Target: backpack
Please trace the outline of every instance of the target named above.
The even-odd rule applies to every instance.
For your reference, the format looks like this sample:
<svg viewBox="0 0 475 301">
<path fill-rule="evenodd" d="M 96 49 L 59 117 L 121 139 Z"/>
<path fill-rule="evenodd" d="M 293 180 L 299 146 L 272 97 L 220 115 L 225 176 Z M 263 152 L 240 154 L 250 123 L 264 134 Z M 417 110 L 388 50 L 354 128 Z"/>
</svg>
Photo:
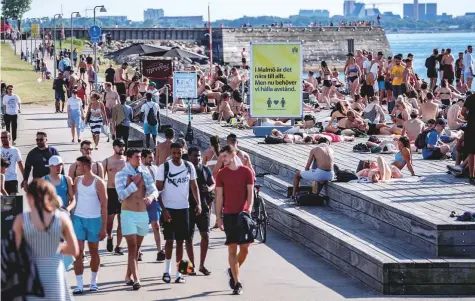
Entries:
<svg viewBox="0 0 475 301">
<path fill-rule="evenodd" d="M 342 170 L 336 165 L 334 165 L 334 169 L 336 177 L 336 182 L 347 182 L 358 179 L 358 177 L 355 172 L 352 171 L 347 169 Z"/>
<path fill-rule="evenodd" d="M 149 125 L 154 126 L 158 124 L 158 120 L 156 115 L 153 109 L 153 106 L 151 107 L 147 105 L 149 108 L 149 110 L 147 114 L 147 122 Z"/>
<path fill-rule="evenodd" d="M 303 191 L 298 193 L 296 197 L 296 201 L 297 205 L 302 206 L 324 206 L 328 200 L 327 196 L 318 195 L 314 193 L 306 191 Z"/>
<path fill-rule="evenodd" d="M 168 177 L 170 166 L 170 161 L 166 161 L 164 164 L 164 183 L 165 183 Z M 183 161 L 184 163 L 187 168 L 189 174 L 191 175 L 191 166 L 189 162 L 184 160 Z"/>
<path fill-rule="evenodd" d="M 427 69 L 431 68 L 429 60 L 431 58 L 429 57 L 427 58 L 426 58 L 425 62 L 425 66 Z"/>
<path fill-rule="evenodd" d="M 414 143 L 417 149 L 421 149 L 426 148 L 427 144 L 426 140 L 428 135 L 432 130 L 424 130 L 418 135 Z"/>
<path fill-rule="evenodd" d="M 364 143 L 357 143 L 353 148 L 353 152 L 362 153 L 367 153 L 371 152 L 371 151 L 368 146 Z"/>
<path fill-rule="evenodd" d="M 284 141 L 283 137 L 279 137 L 272 135 L 267 135 L 264 140 L 265 144 L 279 144 L 284 143 Z"/>
</svg>

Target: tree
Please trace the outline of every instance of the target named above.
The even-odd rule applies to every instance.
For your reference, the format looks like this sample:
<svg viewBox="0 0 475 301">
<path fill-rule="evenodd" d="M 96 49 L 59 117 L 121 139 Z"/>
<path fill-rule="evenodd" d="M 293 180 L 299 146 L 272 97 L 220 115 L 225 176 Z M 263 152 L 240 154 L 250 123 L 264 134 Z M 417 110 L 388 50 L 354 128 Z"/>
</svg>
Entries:
<svg viewBox="0 0 475 301">
<path fill-rule="evenodd" d="M 17 27 L 21 32 L 21 20 L 23 16 L 26 12 L 30 10 L 30 7 L 32 0 L 2 0 L 3 8 L 3 14 L 5 18 L 17 20 Z"/>
</svg>

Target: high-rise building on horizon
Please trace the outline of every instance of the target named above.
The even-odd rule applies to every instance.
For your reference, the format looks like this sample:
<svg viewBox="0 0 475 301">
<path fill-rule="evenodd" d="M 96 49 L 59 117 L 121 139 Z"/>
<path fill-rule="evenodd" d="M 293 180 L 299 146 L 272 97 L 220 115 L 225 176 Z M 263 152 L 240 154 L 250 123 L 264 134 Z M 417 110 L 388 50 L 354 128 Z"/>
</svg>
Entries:
<svg viewBox="0 0 475 301">
<path fill-rule="evenodd" d="M 413 7 L 413 16 L 414 20 L 418 21 L 419 19 L 419 2 L 418 0 L 414 0 Z"/>
<path fill-rule="evenodd" d="M 344 3 L 343 15 L 346 17 L 348 17 L 352 15 L 355 9 L 355 7 L 356 1 L 352 0 L 345 0 Z"/>
<path fill-rule="evenodd" d="M 154 20 L 159 18 L 164 17 L 164 10 L 162 9 L 155 9 L 149 8 L 146 10 L 144 10 L 144 21 L 149 20 Z"/>
<path fill-rule="evenodd" d="M 419 0 L 414 0 L 414 3 L 403 3 L 403 19 L 412 19 L 417 21 L 422 20 L 435 20 L 437 17 L 437 3 L 419 3 Z"/>
</svg>

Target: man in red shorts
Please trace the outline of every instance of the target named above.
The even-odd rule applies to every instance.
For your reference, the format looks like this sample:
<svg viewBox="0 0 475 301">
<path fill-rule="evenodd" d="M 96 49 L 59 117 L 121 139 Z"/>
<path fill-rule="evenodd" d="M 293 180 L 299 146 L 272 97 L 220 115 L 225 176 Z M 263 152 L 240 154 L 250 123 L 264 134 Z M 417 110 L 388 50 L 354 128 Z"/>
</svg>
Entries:
<svg viewBox="0 0 475 301">
<path fill-rule="evenodd" d="M 236 164 L 236 150 L 234 147 L 227 145 L 220 152 L 220 156 L 225 167 L 218 172 L 216 182 L 216 202 L 217 224 L 220 229 L 225 231 L 226 239 L 225 243 L 228 247 L 229 260 L 230 268 L 228 269 L 229 281 L 230 286 L 233 290 L 233 294 L 238 295 L 242 294 L 242 286 L 239 276 L 239 271 L 248 254 L 248 249 L 253 240 L 253 236 L 246 235 L 238 224 L 238 221 L 243 218 L 243 212 L 249 214 L 253 206 L 254 198 L 254 177 L 251 169 L 245 166 Z M 220 212 L 224 212 L 222 218 Z"/>
</svg>

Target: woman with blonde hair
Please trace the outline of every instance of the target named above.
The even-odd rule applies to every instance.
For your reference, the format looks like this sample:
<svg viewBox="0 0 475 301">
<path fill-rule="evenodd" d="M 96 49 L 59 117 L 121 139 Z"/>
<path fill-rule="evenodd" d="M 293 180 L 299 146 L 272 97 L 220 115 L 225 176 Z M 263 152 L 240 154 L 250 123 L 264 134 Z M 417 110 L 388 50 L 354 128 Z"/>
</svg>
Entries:
<svg viewBox="0 0 475 301">
<path fill-rule="evenodd" d="M 394 124 L 394 125 L 391 129 L 391 133 L 394 134 L 400 135 L 401 134 L 404 122 L 408 120 L 409 118 L 410 113 L 409 112 L 409 108 L 410 104 L 407 104 L 404 97 L 401 95 L 397 98 L 396 102 L 395 107 L 391 115 L 391 118 Z"/>
<path fill-rule="evenodd" d="M 360 84 L 359 76 L 361 73 L 361 71 L 358 65 L 354 56 L 348 56 L 348 58 L 345 69 L 345 74 L 347 79 L 348 79 L 350 87 L 350 95 L 353 95 L 357 94 L 358 88 Z"/>
<path fill-rule="evenodd" d="M 54 186 L 50 183 L 43 179 L 36 179 L 29 184 L 26 192 L 29 205 L 32 211 L 16 216 L 13 226 L 17 248 L 21 245 L 24 240 L 31 248 L 45 294 L 44 298 L 29 296 L 26 300 L 51 300 L 60 301 L 73 299 L 69 291 L 62 255 L 77 256 L 79 251 L 78 243 L 73 228 L 72 223 L 66 213 L 60 211 L 58 205 L 58 198 Z M 65 238 L 65 242 L 61 242 L 61 238 Z"/>
</svg>

